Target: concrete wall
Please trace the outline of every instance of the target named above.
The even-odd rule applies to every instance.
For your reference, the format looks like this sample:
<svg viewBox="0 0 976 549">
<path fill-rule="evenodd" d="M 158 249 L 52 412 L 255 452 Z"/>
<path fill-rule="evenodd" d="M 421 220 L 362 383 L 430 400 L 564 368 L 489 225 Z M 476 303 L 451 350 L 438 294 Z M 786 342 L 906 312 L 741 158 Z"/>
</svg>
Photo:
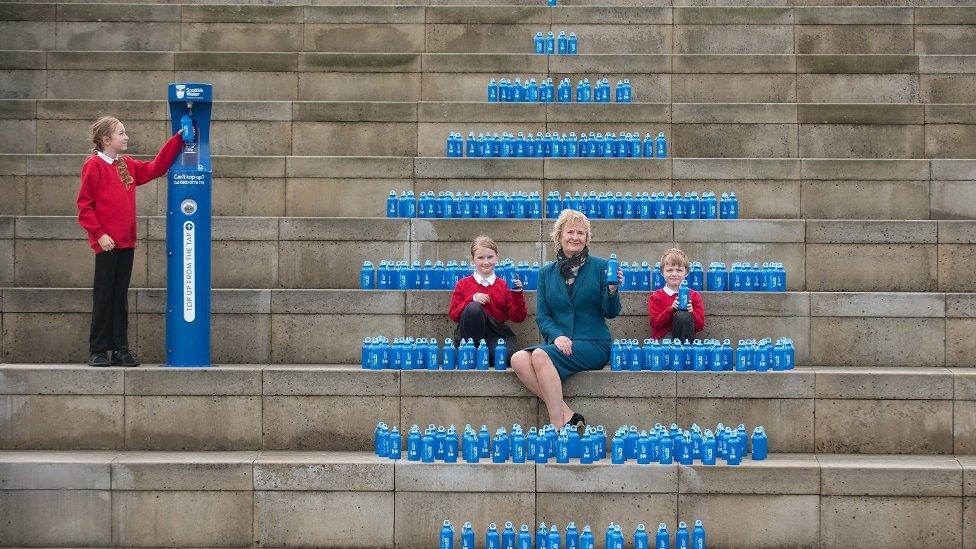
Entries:
<svg viewBox="0 0 976 549">
<path fill-rule="evenodd" d="M 0 544 L 24 546 L 50 545 L 179 546 L 237 547 L 297 545 L 327 547 L 432 547 L 444 519 L 450 519 L 458 536 L 461 523 L 470 521 L 480 538 L 489 522 L 522 524 L 555 523 L 563 530 L 568 522 L 592 525 L 598 547 L 603 547 L 603 529 L 611 521 L 624 525 L 628 539 L 637 523 L 667 523 L 673 534 L 677 520 L 704 522 L 711 547 L 859 547 L 874 544 L 906 549 L 934 542 L 941 547 L 960 547 L 970 538 L 972 495 L 969 484 L 975 461 L 968 457 L 864 456 L 772 454 L 765 462 L 744 461 L 741 466 L 579 465 L 422 464 L 381 459 L 365 453 L 233 452 L 186 454 L 147 452 L 35 453 L 28 459 L 18 453 L 0 453 L 0 524 Z"/>
<path fill-rule="evenodd" d="M 390 425 L 483 423 L 493 429 L 514 424 L 535 425 L 547 422 L 545 408 L 520 385 L 512 372 L 428 372 L 366 371 L 353 366 L 229 366 L 192 372 L 154 367 L 95 370 L 79 366 L 7 365 L 1 368 L 0 448 L 11 450 L 146 450 L 195 452 L 252 450 L 363 451 L 372 448 L 372 430 L 380 420 Z M 584 413 L 590 423 L 613 429 L 622 424 L 678 423 L 711 426 L 719 422 L 767 427 L 772 452 L 867 454 L 973 454 L 976 450 L 974 375 L 969 369 L 803 367 L 786 373 L 602 372 L 577 375 L 565 385 L 567 402 Z"/>
<path fill-rule="evenodd" d="M 798 364 L 832 366 L 897 366 L 914 367 L 973 366 L 973 301 L 970 294 L 854 293 L 705 293 L 706 329 L 700 336 L 734 340 L 768 337 L 791 337 L 796 344 Z M 446 313 L 450 292 L 416 292 L 340 290 L 218 290 L 213 293 L 213 361 L 226 364 L 359 364 L 362 338 L 377 335 L 446 338 L 454 332 Z M 86 356 L 91 290 L 7 288 L 2 291 L 2 356 L 5 363 L 75 362 Z M 130 343 L 145 361 L 152 363 L 164 360 L 164 289 L 133 290 L 130 295 Z M 646 293 L 624 292 L 622 316 L 609 322 L 615 337 L 644 339 L 650 336 L 646 313 Z M 522 344 L 529 345 L 539 339 L 534 319 L 534 293 L 527 293 L 530 316 L 521 325 L 512 325 Z M 326 337 L 339 325 L 356 337 Z"/>
</svg>

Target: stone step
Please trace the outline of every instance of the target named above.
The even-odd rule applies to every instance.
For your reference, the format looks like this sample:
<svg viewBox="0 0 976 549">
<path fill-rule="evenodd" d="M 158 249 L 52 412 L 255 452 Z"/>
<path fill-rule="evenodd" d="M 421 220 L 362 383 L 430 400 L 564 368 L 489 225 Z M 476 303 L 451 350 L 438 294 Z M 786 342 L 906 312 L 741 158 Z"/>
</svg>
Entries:
<svg viewBox="0 0 976 549">
<path fill-rule="evenodd" d="M 11 450 L 149 450 L 190 451 L 233 450 L 371 450 L 374 427 L 380 420 L 392 426 L 485 424 L 492 430 L 517 423 L 527 427 L 548 423 L 545 406 L 520 385 L 513 371 L 369 371 L 348 365 L 243 365 L 190 370 L 155 367 L 95 369 L 81 365 L 2 364 L 0 375 L 0 448 Z M 612 429 L 624 424 L 652 425 L 656 422 L 714 426 L 717 422 L 766 426 L 773 452 L 830 452 L 860 454 L 976 454 L 976 375 L 971 368 L 870 368 L 800 367 L 789 372 L 586 372 L 570 378 L 565 385 L 566 402 L 585 415 L 589 423 Z"/>
<path fill-rule="evenodd" d="M 975 294 L 907 293 L 784 293 L 778 294 L 705 292 L 706 328 L 702 336 L 724 339 L 787 337 L 794 339 L 799 365 L 892 366 L 913 367 L 975 366 L 976 347 L 970 335 L 976 326 L 976 298 Z M 214 290 L 213 295 L 213 360 L 217 363 L 283 364 L 300 363 L 332 363 L 359 364 L 362 338 L 378 335 L 446 338 L 454 332 L 446 313 L 450 298 L 449 291 L 265 290 Z M 1 288 L 0 293 L 3 333 L 0 343 L 2 362 L 77 362 L 86 358 L 92 291 L 84 288 Z M 164 361 L 165 289 L 132 289 L 130 293 L 130 343 L 146 362 Z M 609 322 L 616 338 L 649 338 L 645 292 L 624 292 L 621 316 Z M 521 324 L 512 326 L 524 346 L 539 340 L 535 320 L 535 292 L 526 292 L 529 317 Z M 336 325 L 347 326 L 349 338 L 322 338 Z"/>
<path fill-rule="evenodd" d="M 363 452 L 0 452 L 0 494 L 8 526 L 0 536 L 3 545 L 98 546 L 144 546 L 166 541 L 178 546 L 434 547 L 442 520 L 450 519 L 457 533 L 462 522 L 471 521 L 480 538 L 489 523 L 539 524 L 591 524 L 599 547 L 603 547 L 603 531 L 610 521 L 622 524 L 629 537 L 637 523 L 667 523 L 672 533 L 678 520 L 704 520 L 710 547 L 870 547 L 969 546 L 975 492 L 971 480 L 976 463 L 971 456 L 855 456 L 823 453 L 773 454 L 765 461 L 745 460 L 741 466 L 503 464 L 424 464 L 380 459 Z"/>
<path fill-rule="evenodd" d="M 501 52 L 533 52 L 532 36 L 538 31 L 575 29 L 581 37 L 580 50 L 593 53 L 747 53 L 974 54 L 972 26 L 976 20 L 975 7 L 842 6 L 764 7 L 635 7 L 583 6 L 552 9 L 537 4 L 533 6 L 236 6 L 113 4 L 8 4 L 0 14 L 7 23 L 0 47 L 42 50 L 94 50 L 117 49 L 139 51 L 211 50 L 254 51 Z"/>
<path fill-rule="evenodd" d="M 947 55 L 924 53 L 829 53 L 725 54 L 714 51 L 698 53 L 612 53 L 546 57 L 520 53 L 431 53 L 188 51 L 68 51 L 10 50 L 0 52 L 0 67 L 5 77 L 0 84 L 0 97 L 30 99 L 158 100 L 168 82 L 203 80 L 213 83 L 217 100 L 349 101 L 482 101 L 488 79 L 502 75 L 539 77 L 549 73 L 554 79 L 602 76 L 614 80 L 630 78 L 639 100 L 663 102 L 808 103 L 976 103 L 976 51 Z M 103 83 L 97 89 L 86 84 L 94 79 Z"/>
<path fill-rule="evenodd" d="M 867 159 L 976 158 L 976 104 L 954 105 L 765 103 L 761 104 L 645 103 L 599 105 L 591 104 L 509 104 L 422 102 L 222 102 L 217 104 L 213 132 L 213 154 L 248 155 L 344 156 L 348 155 L 444 157 L 445 140 L 450 131 L 468 133 L 517 131 L 534 132 L 637 132 L 641 134 L 664 132 L 668 137 L 670 154 L 678 158 L 860 158 Z M 0 137 L 5 137 L 1 152 L 15 154 L 70 154 L 87 149 L 92 112 L 115 112 L 127 122 L 127 130 L 144 141 L 133 141 L 133 150 L 146 150 L 146 143 L 160 143 L 169 135 L 170 125 L 164 103 L 145 101 L 115 101 L 109 107 L 93 100 L 0 100 Z"/>
<path fill-rule="evenodd" d="M 440 191 L 475 191 L 490 190 L 538 192 L 543 196 L 554 190 L 564 193 L 588 190 L 690 192 L 735 192 L 740 199 L 742 218 L 821 219 L 976 219 L 976 160 L 713 159 L 607 160 L 490 160 L 431 158 L 215 156 L 214 161 L 214 214 L 220 216 L 275 216 L 384 217 L 389 190 Z M 87 155 L 60 155 L 0 154 L 0 215 L 75 215 L 78 175 Z M 165 215 L 167 186 L 161 180 L 139 189 L 138 209 L 139 215 Z M 148 151 L 148 145 L 132 146 L 133 154 Z"/>
<path fill-rule="evenodd" d="M 593 220 L 592 252 L 601 256 L 617 253 L 621 260 L 654 262 L 665 249 L 677 245 L 705 264 L 714 261 L 782 262 L 786 266 L 788 289 L 816 291 L 976 292 L 976 275 L 971 268 L 976 246 L 976 221 L 763 220 L 740 219 L 734 221 Z M 364 218 L 218 217 L 213 222 L 213 285 L 217 288 L 359 288 L 359 268 L 365 260 L 467 259 L 472 238 L 485 233 L 497 239 L 502 257 L 533 262 L 555 259 L 554 248 L 548 244 L 549 220 L 451 220 Z M 89 287 L 94 266 L 87 238 L 74 216 L 0 216 L 0 285 L 39 287 Z M 165 285 L 165 217 L 139 218 L 136 229 L 140 236 L 131 285 L 135 287 L 161 287 Z"/>
</svg>

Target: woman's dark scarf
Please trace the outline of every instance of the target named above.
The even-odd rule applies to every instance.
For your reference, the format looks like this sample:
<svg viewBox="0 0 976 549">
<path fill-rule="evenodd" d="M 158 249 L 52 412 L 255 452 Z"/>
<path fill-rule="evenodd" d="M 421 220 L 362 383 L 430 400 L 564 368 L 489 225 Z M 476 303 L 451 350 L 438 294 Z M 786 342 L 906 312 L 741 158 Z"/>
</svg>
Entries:
<svg viewBox="0 0 976 549">
<path fill-rule="evenodd" d="M 579 270 L 586 261 L 588 257 L 588 247 L 584 246 L 581 252 L 577 255 L 573 257 L 567 257 L 561 247 L 557 250 L 557 260 L 559 269 L 567 285 L 572 285 L 578 274 Z"/>
</svg>

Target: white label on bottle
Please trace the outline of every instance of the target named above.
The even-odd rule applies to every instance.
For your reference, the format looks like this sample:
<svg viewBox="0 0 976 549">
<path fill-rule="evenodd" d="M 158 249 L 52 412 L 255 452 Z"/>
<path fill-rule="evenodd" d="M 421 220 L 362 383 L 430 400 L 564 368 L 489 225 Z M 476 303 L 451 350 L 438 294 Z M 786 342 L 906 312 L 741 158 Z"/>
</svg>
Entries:
<svg viewBox="0 0 976 549">
<path fill-rule="evenodd" d="M 183 317 L 186 322 L 193 322 L 195 317 L 195 224 L 191 221 L 186 221 L 183 225 L 182 251 L 183 259 Z"/>
</svg>

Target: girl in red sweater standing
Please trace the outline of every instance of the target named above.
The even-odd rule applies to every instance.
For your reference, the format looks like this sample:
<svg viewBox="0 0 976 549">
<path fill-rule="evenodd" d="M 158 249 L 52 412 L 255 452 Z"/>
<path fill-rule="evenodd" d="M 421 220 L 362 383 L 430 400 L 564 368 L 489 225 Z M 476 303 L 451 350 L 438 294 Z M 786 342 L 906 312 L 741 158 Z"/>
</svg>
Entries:
<svg viewBox="0 0 976 549">
<path fill-rule="evenodd" d="M 648 308 L 649 320 L 653 338 L 658 340 L 666 338 L 677 339 L 683 342 L 694 340 L 694 334 L 704 329 L 705 321 L 705 313 L 703 301 L 700 294 L 694 290 L 689 290 L 688 310 L 680 310 L 677 297 L 681 284 L 688 275 L 690 263 L 686 254 L 678 248 L 671 248 L 664 253 L 661 259 L 661 271 L 666 283 L 664 287 L 651 293 L 648 300 Z"/>
<path fill-rule="evenodd" d="M 515 333 L 504 323 L 509 320 L 519 324 L 525 320 L 527 313 L 521 282 L 517 277 L 514 282 L 515 288 L 511 290 L 503 279 L 496 277 L 494 269 L 498 261 L 498 249 L 496 243 L 488 236 L 477 236 L 473 241 L 471 248 L 472 261 L 475 267 L 474 273 L 458 281 L 453 292 L 449 313 L 450 319 L 459 325 L 455 330 L 455 340 L 472 338 L 477 343 L 484 338 L 490 350 L 489 359 L 494 364 L 495 349 L 499 338 L 505 340 L 508 360 L 517 349 Z"/>
<path fill-rule="evenodd" d="M 92 154 L 82 166 L 80 191 L 77 200 L 79 224 L 87 231 L 89 243 L 95 254 L 89 365 L 99 367 L 115 365 L 128 367 L 139 365 L 138 358 L 129 350 L 127 336 L 127 297 L 137 237 L 136 230 L 136 201 L 135 188 L 165 174 L 180 153 L 182 142 L 180 133 L 171 137 L 152 161 L 146 162 L 120 155 L 127 150 L 128 137 L 121 122 L 116 118 L 102 117 L 91 126 Z"/>
</svg>

